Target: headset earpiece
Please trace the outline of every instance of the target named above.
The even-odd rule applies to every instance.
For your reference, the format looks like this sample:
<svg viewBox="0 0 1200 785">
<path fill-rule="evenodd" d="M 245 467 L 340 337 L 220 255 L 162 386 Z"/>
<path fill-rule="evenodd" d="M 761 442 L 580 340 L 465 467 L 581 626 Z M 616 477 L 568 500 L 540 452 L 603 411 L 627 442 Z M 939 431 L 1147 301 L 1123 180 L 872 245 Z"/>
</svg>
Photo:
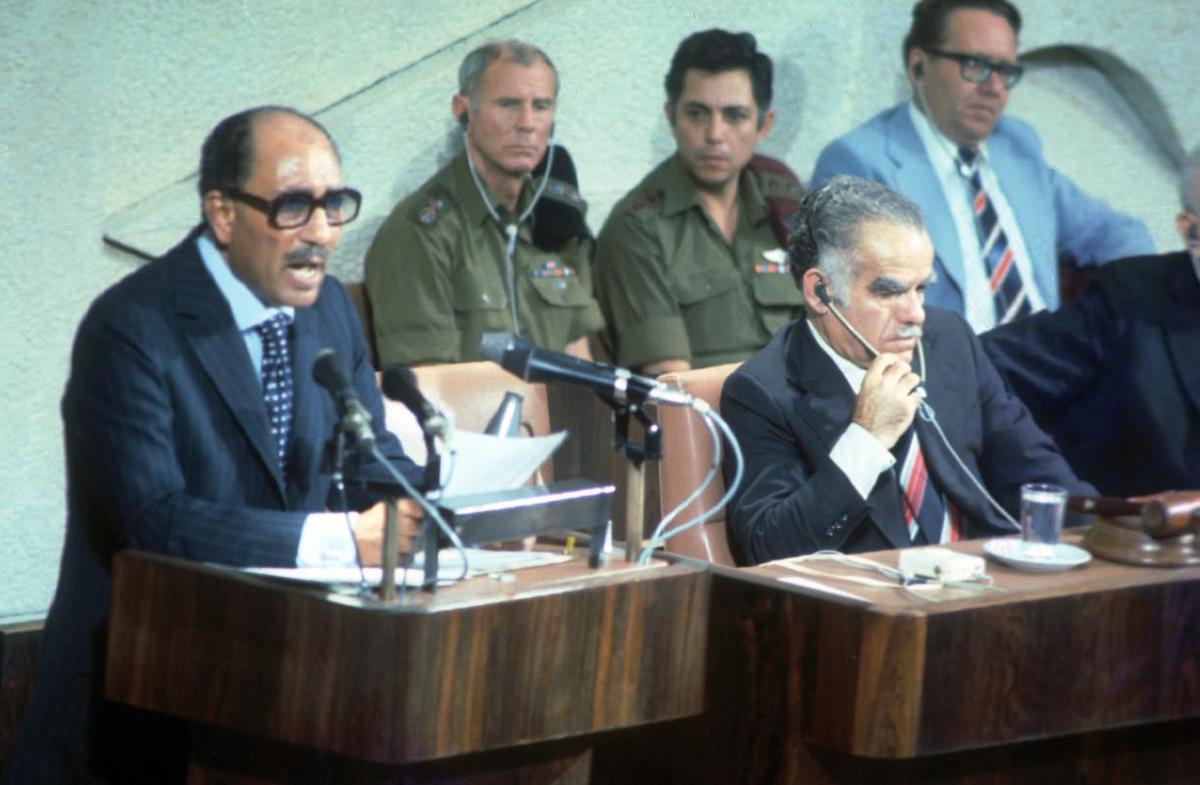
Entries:
<svg viewBox="0 0 1200 785">
<path fill-rule="evenodd" d="M 923 65 L 923 61 L 917 61 L 913 66 L 912 71 L 914 79 L 918 80 L 923 78 L 924 69 Z"/>
<path fill-rule="evenodd" d="M 469 119 L 468 111 L 464 111 L 459 114 L 457 119 L 460 125 L 465 128 L 467 127 Z"/>
<path fill-rule="evenodd" d="M 821 302 L 828 307 L 832 305 L 831 297 L 828 293 L 826 286 L 823 280 L 816 285 L 814 290 L 816 295 Z"/>
</svg>

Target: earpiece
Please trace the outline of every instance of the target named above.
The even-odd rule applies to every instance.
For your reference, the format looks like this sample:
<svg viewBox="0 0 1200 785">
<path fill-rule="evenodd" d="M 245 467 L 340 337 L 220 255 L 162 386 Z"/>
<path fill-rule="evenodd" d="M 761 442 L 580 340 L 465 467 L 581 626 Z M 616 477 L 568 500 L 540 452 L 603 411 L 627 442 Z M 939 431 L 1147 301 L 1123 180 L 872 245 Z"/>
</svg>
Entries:
<svg viewBox="0 0 1200 785">
<path fill-rule="evenodd" d="M 467 111 L 464 111 L 459 114 L 457 119 L 460 125 L 465 128 L 468 124 L 469 116 Z"/>
<path fill-rule="evenodd" d="M 822 303 L 828 307 L 832 307 L 832 301 L 825 284 L 824 281 L 820 281 L 815 287 L 815 294 Z"/>
<path fill-rule="evenodd" d="M 923 78 L 923 61 L 917 61 L 913 66 L 912 71 L 914 79 L 919 79 Z"/>
</svg>

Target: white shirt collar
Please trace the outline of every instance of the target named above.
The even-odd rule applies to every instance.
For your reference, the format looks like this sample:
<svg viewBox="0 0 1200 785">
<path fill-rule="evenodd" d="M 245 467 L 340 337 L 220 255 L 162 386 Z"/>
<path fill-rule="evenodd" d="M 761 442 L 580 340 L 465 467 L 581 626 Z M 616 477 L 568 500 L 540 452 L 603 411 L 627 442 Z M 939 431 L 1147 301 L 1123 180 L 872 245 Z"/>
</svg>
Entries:
<svg viewBox="0 0 1200 785">
<path fill-rule="evenodd" d="M 244 332 L 273 317 L 279 313 L 286 314 L 290 323 L 294 318 L 294 308 L 290 306 L 277 307 L 264 305 L 251 289 L 234 274 L 225 256 L 216 246 L 209 232 L 205 231 L 197 239 L 196 243 L 203 263 L 230 307 L 238 330 Z"/>
<path fill-rule="evenodd" d="M 855 395 L 859 393 L 867 371 L 842 356 L 831 347 L 809 319 L 805 318 L 804 322 L 814 338 L 817 344 L 831 359 L 847 381 Z"/>
<path fill-rule="evenodd" d="M 910 100 L 908 107 L 910 119 L 930 157 L 935 170 L 941 173 L 952 172 L 965 176 L 959 167 L 958 146 L 938 129 L 936 124 Z M 977 145 L 977 165 L 982 166 L 988 163 L 989 157 L 987 140 Z"/>
</svg>

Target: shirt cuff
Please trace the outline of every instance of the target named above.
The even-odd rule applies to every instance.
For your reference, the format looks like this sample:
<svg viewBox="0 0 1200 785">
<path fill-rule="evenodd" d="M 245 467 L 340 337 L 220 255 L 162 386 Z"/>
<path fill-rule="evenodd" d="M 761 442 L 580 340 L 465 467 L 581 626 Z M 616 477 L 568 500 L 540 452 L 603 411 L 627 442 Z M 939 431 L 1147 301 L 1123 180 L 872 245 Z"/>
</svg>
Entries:
<svg viewBox="0 0 1200 785">
<path fill-rule="evenodd" d="M 865 500 L 875 485 L 880 474 L 894 465 L 895 459 L 891 452 L 882 445 L 879 440 L 859 424 L 852 422 L 836 443 L 830 453 L 830 458 L 846 476 L 860 495 Z"/>
<path fill-rule="evenodd" d="M 296 558 L 297 567 L 353 567 L 357 565 L 355 545 L 351 531 L 357 520 L 358 513 L 325 512 L 309 514 L 306 518 L 302 530 Z"/>
</svg>

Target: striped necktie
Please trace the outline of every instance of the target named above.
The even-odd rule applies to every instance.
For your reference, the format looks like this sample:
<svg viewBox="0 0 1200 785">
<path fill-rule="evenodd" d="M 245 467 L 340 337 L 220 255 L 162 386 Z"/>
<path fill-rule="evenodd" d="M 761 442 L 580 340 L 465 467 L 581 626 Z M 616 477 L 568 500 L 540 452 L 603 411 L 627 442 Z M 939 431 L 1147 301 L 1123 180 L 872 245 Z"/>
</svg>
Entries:
<svg viewBox="0 0 1200 785">
<path fill-rule="evenodd" d="M 272 434 L 275 438 L 280 467 L 286 474 L 286 458 L 292 418 L 293 384 L 288 343 L 288 318 L 284 313 L 278 313 L 273 317 L 259 324 L 255 328 L 262 340 L 263 353 L 261 370 L 262 390 Z"/>
<path fill-rule="evenodd" d="M 902 496 L 901 500 L 905 524 L 910 538 L 915 543 L 939 544 L 959 541 L 961 528 L 957 516 L 948 511 L 941 495 L 933 485 L 928 474 L 920 444 L 914 428 L 910 427 L 893 448 L 893 453 L 899 462 L 900 469 L 898 476 Z"/>
<path fill-rule="evenodd" d="M 976 151 L 964 146 L 957 148 L 961 163 L 960 170 L 969 180 L 972 191 L 972 209 L 981 246 L 981 256 L 985 260 L 989 277 L 989 285 L 993 298 L 997 326 L 1032 312 L 1027 292 L 1015 261 L 1013 250 L 1001 226 L 996 210 L 983 185 Z"/>
</svg>

